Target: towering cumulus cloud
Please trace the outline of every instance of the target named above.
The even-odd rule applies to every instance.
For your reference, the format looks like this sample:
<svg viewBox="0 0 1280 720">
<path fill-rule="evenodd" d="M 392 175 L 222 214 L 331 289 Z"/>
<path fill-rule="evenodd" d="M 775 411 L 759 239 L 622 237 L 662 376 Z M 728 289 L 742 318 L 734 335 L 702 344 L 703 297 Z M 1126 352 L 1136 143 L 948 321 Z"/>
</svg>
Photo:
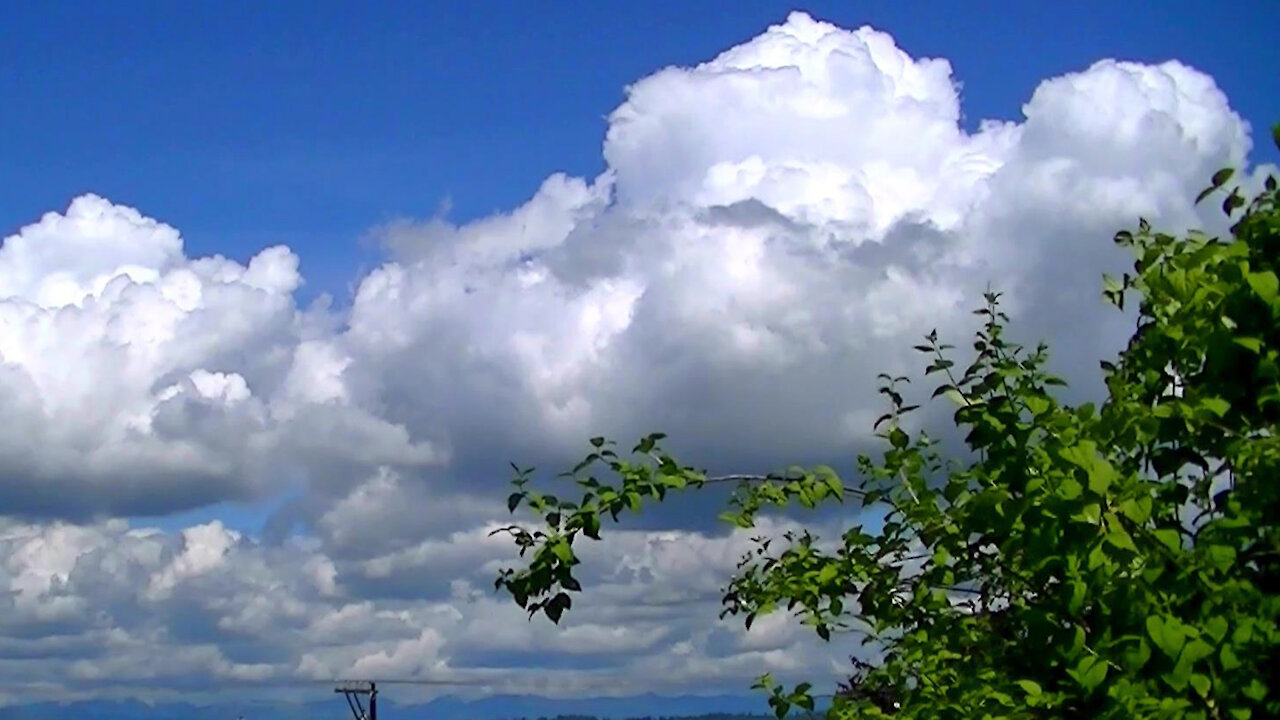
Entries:
<svg viewBox="0 0 1280 720">
<path fill-rule="evenodd" d="M 973 135 L 961 130 L 958 89 L 944 60 L 913 60 L 885 34 L 866 28 L 851 33 L 800 14 L 696 68 L 668 68 L 636 83 L 612 116 L 604 147 L 609 170 L 592 182 L 553 176 L 526 205 L 508 214 L 455 228 L 439 221 L 386 229 L 396 260 L 363 280 L 344 342 L 362 368 L 375 368 L 375 393 L 404 402 L 388 410 L 411 427 L 429 427 L 458 452 L 457 462 L 490 461 L 492 442 L 533 457 L 598 431 L 631 434 L 662 427 L 708 459 L 740 462 L 835 455 L 866 436 L 875 414 L 874 373 L 902 367 L 904 349 L 933 326 L 959 336 L 988 281 L 1001 288 L 1027 327 L 1056 329 L 1057 348 L 1073 356 L 1094 357 L 1119 343 L 1124 328 L 1096 302 L 1100 272 L 1121 262 L 1106 239 L 1142 214 L 1174 226 L 1200 223 L 1188 201 L 1216 166 L 1245 158 L 1247 130 L 1209 78 L 1174 62 L 1152 67 L 1107 61 L 1043 84 L 1025 107 L 1023 124 L 987 122 Z"/>
<path fill-rule="evenodd" d="M 729 470 L 844 457 L 865 441 L 878 408 L 875 373 L 908 369 L 911 342 L 931 328 L 962 338 L 988 282 L 1005 291 L 1016 326 L 1053 344 L 1060 371 L 1088 388 L 1098 356 L 1117 348 L 1128 328 L 1097 301 L 1100 273 L 1124 263 L 1109 235 L 1143 216 L 1172 230 L 1218 222 L 1188 202 L 1215 168 L 1247 163 L 1251 134 L 1210 78 L 1175 61 L 1152 67 L 1108 60 L 1040 84 L 1016 122 L 988 121 L 966 132 L 959 87 L 945 59 L 913 59 L 881 31 L 842 29 L 797 14 L 701 66 L 666 68 L 635 83 L 611 116 L 603 150 L 608 169 L 594 180 L 553 175 L 519 208 L 459 226 L 439 217 L 378 228 L 388 260 L 359 281 L 349 312 L 298 309 L 298 258 L 285 247 L 268 248 L 244 264 L 220 257 L 187 258 L 177 230 L 101 198 L 86 195 L 4 240 L 0 268 L 0 506 L 9 516 L 0 539 L 0 691 L 19 700 L 44 692 L 92 694 L 114 679 L 142 692 L 210 683 L 350 674 L 472 674 L 508 691 L 531 687 L 564 693 L 737 687 L 758 672 L 826 674 L 845 648 L 817 650 L 780 618 L 749 633 L 713 620 L 717 588 L 706 579 L 731 568 L 744 539 L 699 528 L 625 532 L 591 551 L 599 594 L 585 601 L 564 632 L 533 624 L 486 592 L 507 546 L 483 533 L 499 517 L 506 460 L 558 465 L 589 435 L 668 431 L 687 458 Z M 110 520 L 286 491 L 302 492 L 288 511 L 307 528 L 306 536 L 268 543 L 212 523 L 169 534 Z M 536 682 L 510 666 L 546 664 Z"/>
</svg>

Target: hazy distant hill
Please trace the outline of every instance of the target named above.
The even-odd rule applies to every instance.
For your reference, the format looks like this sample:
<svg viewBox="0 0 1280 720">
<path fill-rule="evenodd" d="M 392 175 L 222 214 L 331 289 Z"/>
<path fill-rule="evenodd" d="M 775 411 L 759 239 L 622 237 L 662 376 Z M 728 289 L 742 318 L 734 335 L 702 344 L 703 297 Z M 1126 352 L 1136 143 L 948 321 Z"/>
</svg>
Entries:
<svg viewBox="0 0 1280 720">
<path fill-rule="evenodd" d="M 624 698 L 557 699 L 532 696 L 494 696 L 473 700 L 445 697 L 420 705 L 400 705 L 389 699 L 379 700 L 379 720 L 510 720 L 560 717 L 565 720 L 684 717 L 701 716 L 706 720 L 767 716 L 768 708 L 763 695 L 663 696 L 651 694 Z M 294 704 L 255 702 L 229 702 L 206 706 L 178 703 L 150 705 L 134 701 L 100 701 L 67 703 L 42 703 L 0 707 L 0 720 L 235 720 L 240 717 L 250 720 L 350 720 L 350 713 L 340 696 L 324 701 Z"/>
</svg>

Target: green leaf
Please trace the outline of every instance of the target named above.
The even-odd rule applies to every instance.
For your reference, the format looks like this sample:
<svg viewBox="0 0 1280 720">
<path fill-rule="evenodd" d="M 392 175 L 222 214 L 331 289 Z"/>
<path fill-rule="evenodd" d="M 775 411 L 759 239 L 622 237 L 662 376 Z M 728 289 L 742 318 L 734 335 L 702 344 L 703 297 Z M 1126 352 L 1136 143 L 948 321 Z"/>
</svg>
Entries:
<svg viewBox="0 0 1280 720">
<path fill-rule="evenodd" d="M 1274 272 L 1270 271 L 1263 272 L 1251 272 L 1247 274 L 1246 281 L 1255 294 L 1264 301 L 1273 306 L 1277 304 L 1277 295 L 1280 291 L 1280 282 Z"/>
<path fill-rule="evenodd" d="M 901 449 L 905 448 L 908 444 L 909 440 L 908 436 L 904 431 L 896 427 L 889 432 L 889 441 L 894 448 Z"/>
<path fill-rule="evenodd" d="M 1029 411 L 1035 416 L 1039 416 L 1049 410 L 1053 403 L 1047 398 L 1037 395 L 1031 395 L 1025 398 L 1025 403 Z"/>
<path fill-rule="evenodd" d="M 1215 544 L 1207 547 L 1206 553 L 1209 561 L 1212 566 L 1219 571 L 1226 571 L 1234 564 L 1236 556 L 1236 550 L 1232 547 L 1227 545 Z"/>
<path fill-rule="evenodd" d="M 559 559 L 566 563 L 570 563 L 574 560 L 572 548 L 567 541 L 561 540 L 551 545 L 553 552 Z"/>
<path fill-rule="evenodd" d="M 1108 671 L 1108 666 L 1106 661 L 1094 655 L 1087 655 L 1079 661 L 1074 669 L 1067 672 L 1086 690 L 1090 692 L 1100 685 L 1106 678 Z"/>
<path fill-rule="evenodd" d="M 1194 690 L 1202 697 L 1208 697 L 1210 692 L 1211 684 L 1209 678 L 1201 674 L 1193 674 L 1190 678 L 1190 683 Z"/>
<path fill-rule="evenodd" d="M 1220 187 L 1226 183 L 1233 175 L 1235 171 L 1234 168 L 1228 168 L 1223 168 L 1214 173 L 1211 179 L 1211 183 L 1215 188 Z"/>
<path fill-rule="evenodd" d="M 1181 692 L 1186 688 L 1189 683 L 1191 674 L 1191 664 L 1182 659 L 1178 659 L 1171 671 L 1165 673 L 1161 678 L 1164 682 L 1177 691 Z"/>
<path fill-rule="evenodd" d="M 1103 279 L 1104 288 L 1107 292 L 1114 293 L 1122 292 L 1124 288 L 1121 281 L 1109 275 L 1104 274 Z"/>
<path fill-rule="evenodd" d="M 1124 529 L 1117 526 L 1108 533 L 1107 538 L 1108 542 L 1117 547 L 1137 553 L 1137 548 L 1133 542 L 1131 536 Z"/>
<path fill-rule="evenodd" d="M 1180 623 L 1176 619 L 1153 615 L 1146 618 L 1146 628 L 1151 639 L 1166 656 L 1176 659 L 1180 653 L 1187 640 Z"/>
<path fill-rule="evenodd" d="M 1126 666 L 1133 670 L 1139 670 L 1144 667 L 1149 660 L 1151 655 L 1151 650 L 1150 645 L 1144 638 L 1139 638 L 1129 649 L 1124 652 L 1124 661 Z"/>
<path fill-rule="evenodd" d="M 1042 695 L 1042 689 L 1040 685 L 1034 681 L 1024 679 L 1016 681 L 1016 682 L 1024 691 L 1029 697 L 1038 697 Z"/>
<path fill-rule="evenodd" d="M 1090 552 L 1087 559 L 1087 569 L 1092 571 L 1107 564 L 1108 558 L 1104 543 L 1098 543 Z M 1081 608 L 1088 588 L 1083 582 L 1072 582 L 1072 599 L 1068 607 L 1073 614 Z"/>
<path fill-rule="evenodd" d="M 1181 655 L 1180 660 L 1193 664 L 1213 654 L 1213 647 L 1203 640 L 1197 638 L 1192 640 L 1185 645 Z"/>
<path fill-rule="evenodd" d="M 1116 475 L 1115 469 L 1103 458 L 1099 456 L 1096 443 L 1089 440 L 1082 440 L 1078 444 L 1062 448 L 1057 452 L 1061 458 L 1085 470 L 1088 475 L 1088 486 L 1091 491 L 1100 495 L 1106 492 Z"/>
<path fill-rule="evenodd" d="M 1150 496 L 1145 496 L 1135 499 L 1131 498 L 1121 503 L 1120 509 L 1122 514 L 1132 522 L 1139 525 L 1145 524 L 1150 517 L 1152 508 L 1152 500 Z"/>
<path fill-rule="evenodd" d="M 543 605 L 543 611 L 552 622 L 558 624 L 564 612 L 571 607 L 571 598 L 565 593 L 560 593 Z"/>
<path fill-rule="evenodd" d="M 933 563 L 939 567 L 944 567 L 949 563 L 951 556 L 948 550 L 944 547 L 938 547 L 933 554 Z"/>
<path fill-rule="evenodd" d="M 517 492 L 510 495 L 507 502 L 509 512 L 515 513 L 514 512 L 524 497 L 524 493 Z"/>
<path fill-rule="evenodd" d="M 940 371 L 946 370 L 954 366 L 954 362 L 946 359 L 937 359 L 927 367 L 925 374 L 928 375 Z"/>
<path fill-rule="evenodd" d="M 583 515 L 583 534 L 589 538 L 595 540 L 601 540 L 599 535 L 601 524 L 600 518 L 598 513 L 592 512 Z"/>
<path fill-rule="evenodd" d="M 1223 418 L 1230 409 L 1230 405 L 1227 401 L 1217 397 L 1205 397 L 1200 402 L 1200 406 L 1208 410 L 1219 418 Z"/>
<path fill-rule="evenodd" d="M 1074 500 L 1082 495 L 1083 489 L 1079 482 L 1072 478 L 1068 477 L 1063 479 L 1057 489 L 1056 494 L 1066 500 Z"/>
<path fill-rule="evenodd" d="M 1224 639 L 1229 628 L 1228 620 L 1220 616 L 1215 616 L 1206 621 L 1204 628 L 1205 632 L 1216 642 L 1220 642 Z"/>
<path fill-rule="evenodd" d="M 1066 582 L 1070 589 L 1067 609 L 1070 614 L 1076 615 L 1083 609 L 1088 595 L 1089 588 L 1087 583 L 1073 579 Z M 1090 552 L 1088 565 L 1090 570 L 1094 569 L 1106 559 L 1105 554 L 1100 552 L 1101 545 Z"/>
<path fill-rule="evenodd" d="M 1223 645 L 1219 653 L 1220 661 L 1224 670 L 1230 671 L 1241 667 L 1242 663 L 1231 645 Z"/>
<path fill-rule="evenodd" d="M 1180 533 L 1175 530 L 1167 528 L 1155 530 L 1153 534 L 1158 541 L 1170 550 L 1176 552 L 1182 549 L 1182 542 Z"/>
<path fill-rule="evenodd" d="M 829 563 L 820 570 L 817 577 L 817 585 L 824 586 L 836 579 L 839 573 L 839 569 L 837 565 L 833 563 Z"/>
<path fill-rule="evenodd" d="M 814 470 L 814 475 L 823 482 L 833 496 L 838 499 L 842 499 L 844 495 L 844 488 L 842 480 L 833 468 L 825 465 L 818 465 Z"/>
<path fill-rule="evenodd" d="M 1259 339 L 1252 337 L 1233 337 L 1233 342 L 1247 349 L 1256 354 L 1260 353 L 1262 349 L 1262 344 Z"/>
<path fill-rule="evenodd" d="M 1232 192 L 1224 200 L 1222 204 L 1222 209 L 1224 213 L 1230 216 L 1232 212 L 1247 203 L 1239 194 L 1239 188 L 1233 188 Z"/>
</svg>

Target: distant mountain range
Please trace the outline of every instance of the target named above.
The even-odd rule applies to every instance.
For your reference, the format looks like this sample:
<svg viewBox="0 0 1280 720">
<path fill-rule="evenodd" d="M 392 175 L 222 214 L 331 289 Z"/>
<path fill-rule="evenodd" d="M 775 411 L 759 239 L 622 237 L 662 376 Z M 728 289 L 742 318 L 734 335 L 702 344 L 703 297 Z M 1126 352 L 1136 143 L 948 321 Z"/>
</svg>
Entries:
<svg viewBox="0 0 1280 720">
<path fill-rule="evenodd" d="M 445 696 L 424 704 L 400 705 L 389 699 L 379 700 L 379 720 L 503 720 L 547 718 L 569 716 L 619 720 L 627 718 L 666 718 L 717 715 L 726 717 L 765 716 L 770 711 L 763 695 L 669 696 L 647 694 L 638 696 L 564 699 L 519 695 L 497 695 L 470 700 Z M 271 702 L 220 703 L 207 706 L 182 703 L 164 703 L 152 705 L 136 701 L 86 701 L 67 703 L 48 702 L 0 707 L 0 720 L 236 720 L 242 716 L 245 720 L 350 720 L 350 713 L 340 695 L 331 700 L 292 704 Z"/>
</svg>

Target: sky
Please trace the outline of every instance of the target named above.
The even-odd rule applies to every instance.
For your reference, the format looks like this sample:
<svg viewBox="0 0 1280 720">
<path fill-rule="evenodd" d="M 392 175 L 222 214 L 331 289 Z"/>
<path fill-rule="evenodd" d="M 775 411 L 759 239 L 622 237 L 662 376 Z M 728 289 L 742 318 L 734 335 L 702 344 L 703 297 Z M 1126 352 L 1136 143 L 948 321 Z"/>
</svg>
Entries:
<svg viewBox="0 0 1280 720">
<path fill-rule="evenodd" d="M 377 253 L 359 243 L 370 227 L 396 218 L 430 216 L 446 204 L 459 222 L 518 205 L 552 171 L 591 178 L 604 169 L 600 148 L 608 114 L 622 99 L 625 86 L 664 66 L 697 64 L 783 18 L 793 6 L 771 2 L 590 3 L 502 2 L 431 4 L 392 1 L 354 10 L 349 3 L 149 2 L 3 3 L 0 92 L 9 111 L 0 116 L 0 226 L 9 232 L 82 192 L 95 192 L 179 227 L 193 253 L 245 257 L 276 242 L 309 249 L 302 257 L 307 296 L 330 291 L 341 302 L 358 272 L 377 262 Z M 1208 13 L 1203 3 L 1165 2 L 994 3 L 988 12 L 973 12 L 951 2 L 828 2 L 804 7 L 816 16 L 853 29 L 865 23 L 888 30 L 915 57 L 947 57 L 964 86 L 963 125 L 972 130 L 982 118 L 1015 119 L 1039 81 L 1113 56 L 1150 63 L 1177 58 L 1212 75 L 1245 119 L 1267 126 L 1280 116 L 1275 72 L 1280 54 L 1264 35 L 1280 11 L 1267 0 L 1221 4 Z M 1268 143 L 1262 159 L 1276 159 Z"/>
<path fill-rule="evenodd" d="M 1016 326 L 1051 343 L 1056 369 L 1087 394 L 1099 360 L 1123 345 L 1129 321 L 1097 300 L 1101 272 L 1124 268 L 1109 236 L 1143 216 L 1170 230 L 1223 227 L 1219 215 L 1189 202 L 1214 170 L 1231 163 L 1255 186 L 1279 158 L 1267 128 L 1280 119 L 1275 3 L 984 4 L 932 3 L 378 3 L 60 3 L 9 3 L 0 3 L 0 414 L 0 632 L 0 704 L 59 698 L 214 698 L 231 686 L 268 694 L 297 681 L 357 675 L 473 679 L 487 692 L 540 692 L 563 696 L 744 689 L 755 675 L 836 678 L 849 647 L 820 645 L 781 616 L 743 628 L 716 620 L 718 589 L 748 541 L 714 524 L 714 500 L 696 500 L 622 530 L 589 551 L 589 592 L 561 629 L 533 622 L 489 590 L 512 548 L 486 533 L 503 521 L 507 461 L 563 468 L 598 434 L 625 439 L 661 428 L 684 458 L 710 468 L 758 470 L 796 461 L 844 463 L 871 444 L 876 372 L 914 369 L 910 345 L 930 328 L 961 338 L 988 282 L 1004 290 Z M 834 534 L 851 518 L 822 516 L 817 524 Z"/>
</svg>

